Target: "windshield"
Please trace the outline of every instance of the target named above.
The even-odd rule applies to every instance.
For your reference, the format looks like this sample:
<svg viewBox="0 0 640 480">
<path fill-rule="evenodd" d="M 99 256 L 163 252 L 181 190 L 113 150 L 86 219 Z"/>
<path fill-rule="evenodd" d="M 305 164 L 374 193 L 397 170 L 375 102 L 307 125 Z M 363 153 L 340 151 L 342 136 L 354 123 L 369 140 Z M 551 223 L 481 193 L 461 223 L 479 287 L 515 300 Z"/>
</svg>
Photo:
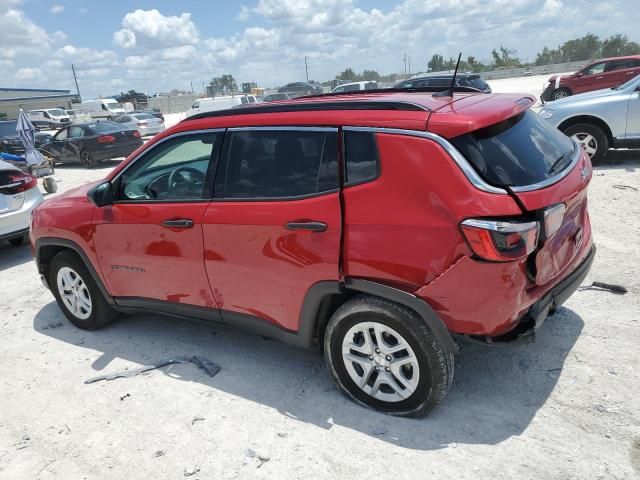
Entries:
<svg viewBox="0 0 640 480">
<path fill-rule="evenodd" d="M 50 115 L 55 116 L 62 116 L 66 115 L 65 112 L 61 109 L 48 109 L 50 110 L 46 110 Z"/>
<path fill-rule="evenodd" d="M 117 102 L 105 102 L 106 107 L 111 111 L 124 111 L 124 110 L 121 105 Z"/>
<path fill-rule="evenodd" d="M 468 83 L 474 88 L 481 90 L 484 90 L 488 88 L 488 84 L 478 76 L 474 76 L 476 77 L 471 77 L 467 78 Z"/>
<path fill-rule="evenodd" d="M 4 122 L 0 122 L 0 136 L 4 137 L 6 136 L 10 136 L 17 135 L 16 129 L 17 123 L 17 121 L 2 121 Z"/>
<path fill-rule="evenodd" d="M 570 163 L 576 147 L 571 140 L 532 111 L 527 112 L 490 127 L 455 138 L 450 140 L 469 161 L 486 181 L 497 186 L 523 186 L 537 183 L 555 175 Z"/>
</svg>

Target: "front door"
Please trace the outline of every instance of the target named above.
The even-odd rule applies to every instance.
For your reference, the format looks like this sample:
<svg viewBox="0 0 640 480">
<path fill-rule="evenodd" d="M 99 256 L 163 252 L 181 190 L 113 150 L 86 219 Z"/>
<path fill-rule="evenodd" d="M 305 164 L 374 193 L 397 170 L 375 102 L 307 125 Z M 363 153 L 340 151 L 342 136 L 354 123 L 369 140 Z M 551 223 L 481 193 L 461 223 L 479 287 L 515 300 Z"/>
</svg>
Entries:
<svg viewBox="0 0 640 480">
<path fill-rule="evenodd" d="M 115 200 L 113 205 L 97 209 L 94 218 L 96 232 L 95 244 L 101 268 L 111 294 L 116 297 L 131 297 L 207 307 L 217 306 L 210 288 L 203 262 L 203 243 L 202 220 L 210 200 L 214 165 L 223 136 L 223 131 L 175 136 L 154 146 L 122 172 L 113 182 Z"/>
<path fill-rule="evenodd" d="M 604 82 L 606 82 L 605 75 L 606 62 L 600 62 L 595 64 L 594 64 L 581 72 L 577 78 L 573 82 L 573 94 L 577 94 L 594 90 L 605 88 Z"/>
<path fill-rule="evenodd" d="M 638 85 L 636 90 L 632 92 L 630 96 L 627 110 L 626 133 L 626 140 L 635 140 L 640 142 L 640 82 L 637 82 Z"/>
<path fill-rule="evenodd" d="M 78 156 L 77 146 L 70 137 L 70 126 L 57 132 L 49 143 L 42 146 L 42 150 L 43 150 L 51 154 L 57 161 L 62 163 L 77 160 Z M 80 127 L 72 127 L 77 129 Z"/>
<path fill-rule="evenodd" d="M 206 270 L 225 322 L 236 323 L 249 317 L 267 322 L 291 331 L 297 331 L 302 304 L 310 287 L 319 281 L 339 279 L 339 266 L 341 227 L 341 213 L 339 196 L 337 128 L 272 128 L 228 129 L 217 172 L 213 201 L 207 209 L 203 221 Z"/>
</svg>

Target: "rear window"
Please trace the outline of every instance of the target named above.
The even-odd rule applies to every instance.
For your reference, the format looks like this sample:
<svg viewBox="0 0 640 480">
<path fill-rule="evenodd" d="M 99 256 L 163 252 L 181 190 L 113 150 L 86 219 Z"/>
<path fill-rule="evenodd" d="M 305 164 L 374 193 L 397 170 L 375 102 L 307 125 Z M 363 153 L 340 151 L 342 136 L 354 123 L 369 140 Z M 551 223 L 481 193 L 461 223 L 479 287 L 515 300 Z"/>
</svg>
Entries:
<svg viewBox="0 0 640 480">
<path fill-rule="evenodd" d="M 109 133 L 123 130 L 121 126 L 115 123 L 109 122 L 98 122 L 94 123 L 88 124 L 88 128 L 92 131 L 97 134 Z"/>
<path fill-rule="evenodd" d="M 537 183 L 555 175 L 570 163 L 575 148 L 572 141 L 531 110 L 517 116 L 487 128 L 451 139 L 451 143 L 461 152 L 487 182 L 497 186 L 523 186 Z"/>
<path fill-rule="evenodd" d="M 152 115 L 147 113 L 135 113 L 137 114 L 133 114 L 132 116 L 139 120 L 146 120 L 156 118 Z"/>
</svg>

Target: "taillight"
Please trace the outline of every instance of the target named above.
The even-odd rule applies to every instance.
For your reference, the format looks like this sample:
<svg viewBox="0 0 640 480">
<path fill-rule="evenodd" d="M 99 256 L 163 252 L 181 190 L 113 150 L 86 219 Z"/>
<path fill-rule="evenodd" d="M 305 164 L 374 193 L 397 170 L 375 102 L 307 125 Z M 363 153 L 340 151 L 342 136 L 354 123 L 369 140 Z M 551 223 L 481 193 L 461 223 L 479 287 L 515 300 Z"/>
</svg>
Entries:
<svg viewBox="0 0 640 480">
<path fill-rule="evenodd" d="M 99 136 L 97 140 L 99 144 L 100 143 L 112 143 L 116 141 L 116 140 L 115 136 L 111 135 L 101 135 L 103 136 Z"/>
<path fill-rule="evenodd" d="M 461 229 L 470 247 L 476 255 L 484 260 L 502 262 L 515 260 L 526 257 L 536 249 L 539 232 L 539 222 L 517 222 L 496 220 L 474 219 L 469 219 L 461 223 Z"/>
<path fill-rule="evenodd" d="M 561 226 L 564 219 L 566 208 L 565 204 L 561 203 L 546 208 L 543 213 L 544 235 L 544 239 L 549 238 L 555 234 Z"/>
<path fill-rule="evenodd" d="M 0 193 L 11 195 L 23 192 L 29 190 L 37 185 L 37 178 L 34 176 L 27 173 L 19 172 L 15 173 L 11 172 L 5 181 L 9 182 L 0 186 Z"/>
<path fill-rule="evenodd" d="M 136 130 L 137 131 L 133 131 L 132 136 L 133 134 L 133 137 L 137 138 L 141 138 L 141 136 L 140 132 Z"/>
</svg>

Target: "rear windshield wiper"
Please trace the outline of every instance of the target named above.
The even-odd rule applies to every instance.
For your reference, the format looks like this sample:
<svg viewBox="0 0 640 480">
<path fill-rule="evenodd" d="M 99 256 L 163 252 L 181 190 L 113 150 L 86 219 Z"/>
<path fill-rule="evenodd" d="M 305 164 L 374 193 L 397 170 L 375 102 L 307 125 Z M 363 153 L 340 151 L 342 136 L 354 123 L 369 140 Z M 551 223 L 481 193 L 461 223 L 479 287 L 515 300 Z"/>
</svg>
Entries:
<svg viewBox="0 0 640 480">
<path fill-rule="evenodd" d="M 558 170 L 560 166 L 563 166 L 563 161 L 572 153 L 571 151 L 567 151 L 556 160 L 551 166 L 549 170 L 549 174 L 553 174 Z"/>
</svg>

